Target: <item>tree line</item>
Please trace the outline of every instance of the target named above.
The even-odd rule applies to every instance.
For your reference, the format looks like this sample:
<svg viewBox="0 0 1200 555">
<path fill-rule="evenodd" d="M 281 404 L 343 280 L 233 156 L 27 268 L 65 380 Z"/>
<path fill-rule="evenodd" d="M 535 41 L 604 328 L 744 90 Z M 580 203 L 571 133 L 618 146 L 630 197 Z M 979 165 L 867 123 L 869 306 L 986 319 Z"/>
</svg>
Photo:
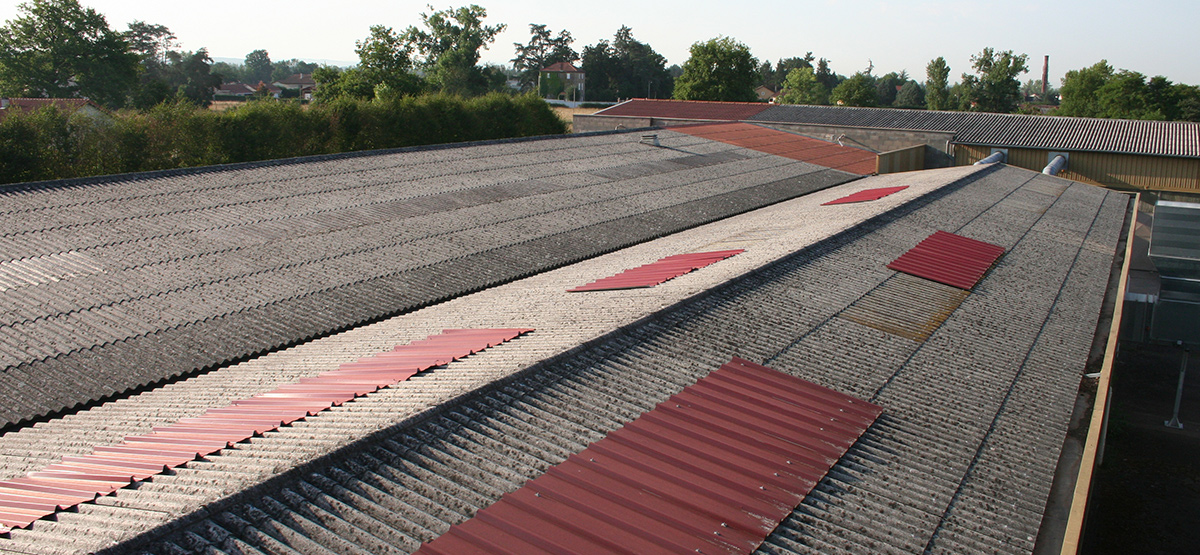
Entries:
<svg viewBox="0 0 1200 555">
<path fill-rule="evenodd" d="M 1060 104 L 1055 114 L 1076 116 L 1196 121 L 1200 110 L 1200 88 L 1109 66 L 1106 61 L 1067 73 L 1060 90 L 1051 89 L 1043 99 L 1040 80 L 1019 81 L 1028 70 L 1028 55 L 986 48 L 971 58 L 971 67 L 951 86 L 951 69 L 942 56 L 929 62 L 923 83 L 903 71 L 877 75 L 873 64 L 848 76 L 835 73 L 829 60 L 808 52 L 802 56 L 759 61 L 746 45 L 728 36 L 693 43 L 685 64 L 672 66 L 648 44 L 635 39 L 632 28 L 621 26 L 612 37 L 576 50 L 569 30 L 555 31 L 542 24 L 529 24 L 530 41 L 515 44 L 511 67 L 480 64 L 480 51 L 491 46 L 506 24 L 486 24 L 487 10 L 477 5 L 420 13 L 420 24 L 401 29 L 375 24 L 364 39 L 356 42 L 357 65 L 346 69 L 294 60 L 273 62 L 265 49 L 248 53 L 243 64 L 213 63 L 206 49 L 181 51 L 175 36 L 164 26 L 135 21 L 122 33 L 110 29 L 103 15 L 72 0 L 32 0 L 20 6 L 21 15 L 0 29 L 0 93 L 7 96 L 86 97 L 108 107 L 145 109 L 164 102 L 208 103 L 215 85 L 236 80 L 252 85 L 269 83 L 295 73 L 311 73 L 318 84 L 314 100 L 319 103 L 341 98 L 390 100 L 428 93 L 446 93 L 467 97 L 496 92 L 511 94 L 535 90 L 540 70 L 558 62 L 578 64 L 587 77 L 586 99 L 603 102 L 635 97 L 757 102 L 759 85 L 780 93 L 777 102 L 1000 112 L 1028 111 L 1028 101 L 1043 106 Z"/>
</svg>

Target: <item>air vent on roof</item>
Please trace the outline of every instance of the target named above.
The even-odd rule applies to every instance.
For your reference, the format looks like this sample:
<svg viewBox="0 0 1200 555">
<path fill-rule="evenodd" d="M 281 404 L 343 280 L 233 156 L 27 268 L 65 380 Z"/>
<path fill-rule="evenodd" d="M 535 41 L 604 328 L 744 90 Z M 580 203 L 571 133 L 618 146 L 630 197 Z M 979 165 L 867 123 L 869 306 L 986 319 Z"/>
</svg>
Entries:
<svg viewBox="0 0 1200 555">
<path fill-rule="evenodd" d="M 716 371 L 512 493 L 422 547 L 417 553 L 432 554 L 473 553 L 751 553 L 802 500 L 883 411 L 880 407 L 736 357 Z"/>
<path fill-rule="evenodd" d="M 658 134 L 646 134 L 641 136 L 641 140 L 639 141 L 643 144 L 646 144 L 654 146 L 661 146 Z"/>
<path fill-rule="evenodd" d="M 8 527 L 25 527 L 60 510 L 107 495 L 130 484 L 217 452 L 255 435 L 267 432 L 407 379 L 421 371 L 448 363 L 510 340 L 533 329 L 459 329 L 450 330 L 341 367 L 234 403 L 230 407 L 211 409 L 200 417 L 183 419 L 169 426 L 155 427 L 150 434 L 128 437 L 118 445 L 96 447 L 90 456 L 64 456 L 61 462 L 22 478 L 0 481 L 0 534 Z"/>
<path fill-rule="evenodd" d="M 663 258 L 653 263 L 648 264 L 568 290 L 570 292 L 578 292 L 651 287 L 741 253 L 744 249 L 675 255 Z"/>
<path fill-rule="evenodd" d="M 898 186 L 896 187 L 891 187 L 870 189 L 862 191 L 831 201 L 822 204 L 822 206 L 871 201 L 877 200 L 908 188 L 907 186 Z"/>
<path fill-rule="evenodd" d="M 886 266 L 891 269 L 956 287 L 969 290 L 976 284 L 1004 252 L 1003 247 L 941 231 L 937 231 Z"/>
</svg>

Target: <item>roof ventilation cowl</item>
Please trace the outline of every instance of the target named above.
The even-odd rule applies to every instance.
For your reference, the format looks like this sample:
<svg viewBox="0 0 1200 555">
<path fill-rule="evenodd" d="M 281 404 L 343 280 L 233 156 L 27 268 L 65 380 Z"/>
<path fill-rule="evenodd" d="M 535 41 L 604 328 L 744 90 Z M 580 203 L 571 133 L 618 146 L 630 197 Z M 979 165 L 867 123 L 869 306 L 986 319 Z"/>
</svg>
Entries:
<svg viewBox="0 0 1200 555">
<path fill-rule="evenodd" d="M 642 134 L 640 141 L 641 144 L 646 144 L 658 147 L 661 146 L 658 135 L 656 134 Z"/>
</svg>

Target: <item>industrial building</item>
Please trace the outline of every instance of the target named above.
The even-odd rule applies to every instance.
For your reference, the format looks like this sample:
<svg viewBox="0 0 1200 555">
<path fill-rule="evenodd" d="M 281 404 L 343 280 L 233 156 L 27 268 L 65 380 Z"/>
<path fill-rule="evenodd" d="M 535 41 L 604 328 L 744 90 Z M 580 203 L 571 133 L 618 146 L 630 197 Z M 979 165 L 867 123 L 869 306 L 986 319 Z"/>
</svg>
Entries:
<svg viewBox="0 0 1200 555">
<path fill-rule="evenodd" d="M 1107 369 L 1120 312 L 1134 197 L 1001 163 L 874 175 L 876 153 L 757 124 L 719 123 L 653 131 L 607 132 L 370 153 L 0 188 L 0 282 L 3 427 L 0 431 L 0 553 L 433 553 L 456 541 L 483 552 L 642 551 L 724 553 L 1068 553 L 1079 539 L 1103 400 L 1088 420 L 1087 373 Z"/>
</svg>

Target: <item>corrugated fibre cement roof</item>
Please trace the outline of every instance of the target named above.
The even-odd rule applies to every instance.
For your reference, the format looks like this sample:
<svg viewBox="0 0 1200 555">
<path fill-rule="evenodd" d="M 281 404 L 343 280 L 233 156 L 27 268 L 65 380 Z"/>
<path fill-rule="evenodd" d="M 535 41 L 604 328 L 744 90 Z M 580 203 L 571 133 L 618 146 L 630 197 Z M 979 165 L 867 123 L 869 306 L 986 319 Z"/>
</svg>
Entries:
<svg viewBox="0 0 1200 555">
<path fill-rule="evenodd" d="M 942 170 L 871 178 L 853 189 L 910 184 L 907 190 L 870 203 L 819 206 L 854 191 L 845 187 L 738 217 L 749 229 L 782 226 L 779 209 L 804 204 L 797 221 L 821 221 L 808 209 L 830 214 L 887 204 L 893 208 L 759 267 L 749 267 L 757 252 L 806 232 L 804 225 L 779 230 L 778 236 L 702 272 L 691 273 L 651 289 L 572 295 L 564 289 L 605 262 L 618 269 L 718 240 L 711 228 L 693 230 L 609 255 L 458 299 L 387 321 L 229 368 L 256 379 L 309 362 L 311 372 L 321 371 L 317 348 L 344 353 L 361 344 L 392 344 L 407 328 L 426 329 L 452 313 L 473 325 L 537 328 L 531 334 L 353 403 L 369 410 L 332 409 L 295 430 L 280 430 L 136 490 L 119 492 L 109 505 L 89 504 L 13 533 L 8 548 L 63 554 L 117 540 L 111 552 L 412 552 L 694 383 L 735 356 L 881 406 L 884 413 L 766 538 L 755 553 L 1029 553 L 1033 549 L 1101 307 L 1130 197 L 1122 194 L 1010 167 Z M 839 316 L 868 295 L 879 310 L 887 310 L 892 281 L 912 278 L 885 268 L 886 264 L 938 229 L 1002 246 L 1007 253 L 921 342 Z M 640 302 L 656 307 L 652 317 L 627 312 L 630 322 L 583 343 L 573 339 L 588 322 L 612 317 Z M 83 425 L 91 415 L 82 415 L 9 436 L 44 446 L 54 430 Z M 436 406 L 416 417 L 379 425 L 379 419 L 424 398 Z M 954 171 L 972 172 L 944 187 L 919 192 L 920 180 Z M 471 376 L 481 378 L 467 396 L 445 387 Z M 132 400 L 112 404 L 112 416 L 137 414 Z M 313 460 L 290 468 L 286 458 L 297 452 L 313 453 Z M 267 472 L 267 481 L 235 486 L 256 472 Z M 154 518 L 154 510 L 177 520 L 156 529 Z M 366 428 L 366 435 L 347 444 L 346 430 Z M 740 267 L 726 283 L 705 281 Z M 195 379 L 215 384 L 224 370 Z M 693 292 L 684 298 L 662 296 L 684 289 Z M 191 386 L 185 381 L 169 388 L 180 393 Z"/>
<path fill-rule="evenodd" d="M 661 131 L 662 147 L 640 144 L 637 134 L 578 136 L 353 157 L 172 176 L 131 176 L 129 180 L 41 184 L 0 190 L 0 370 L 0 430 L 134 390 L 376 320 L 847 181 L 857 176 L 692 135 Z"/>
<path fill-rule="evenodd" d="M 960 167 L 927 172 L 879 176 L 820 191 L 533 276 L 320 339 L 0 435 L 0 479 L 28 476 L 70 457 L 90 456 L 97 446 L 113 445 L 214 411 L 226 412 L 231 404 L 337 372 L 341 367 L 449 328 L 506 328 L 520 320 L 520 327 L 538 329 L 518 340 L 413 376 L 404 381 L 274 429 L 129 487 L 12 532 L 12 549 L 44 553 L 88 552 L 177 518 L 283 473 L 437 408 L 439 404 L 578 348 L 736 277 L 908 204 L 921 201 L 923 195 L 956 187 L 991 170 L 981 167 Z M 605 275 L 678 252 L 711 251 L 713 242 L 739 241 L 745 252 L 700 271 L 687 274 L 650 289 L 570 293 L 565 290 L 596 275 Z M 909 189 L 877 202 L 826 208 L 822 203 L 854 191 L 885 185 L 908 185 Z"/>
</svg>

